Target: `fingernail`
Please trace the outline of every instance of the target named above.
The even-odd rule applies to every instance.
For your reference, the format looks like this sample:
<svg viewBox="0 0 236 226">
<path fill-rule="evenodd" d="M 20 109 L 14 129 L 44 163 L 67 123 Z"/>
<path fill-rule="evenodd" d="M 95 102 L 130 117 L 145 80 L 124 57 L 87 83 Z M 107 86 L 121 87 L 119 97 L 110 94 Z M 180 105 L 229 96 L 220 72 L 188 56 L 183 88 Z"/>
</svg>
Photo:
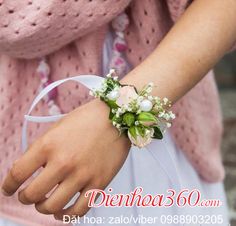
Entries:
<svg viewBox="0 0 236 226">
<path fill-rule="evenodd" d="M 1 190 L 1 191 L 4 196 L 10 196 L 10 194 L 6 192 L 2 187 Z"/>
</svg>

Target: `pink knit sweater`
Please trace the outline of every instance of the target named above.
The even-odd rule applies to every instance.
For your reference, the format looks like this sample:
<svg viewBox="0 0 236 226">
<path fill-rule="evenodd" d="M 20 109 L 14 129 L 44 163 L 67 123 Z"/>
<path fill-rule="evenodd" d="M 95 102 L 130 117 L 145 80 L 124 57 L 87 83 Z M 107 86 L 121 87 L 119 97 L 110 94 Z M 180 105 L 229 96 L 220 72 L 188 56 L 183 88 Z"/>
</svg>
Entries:
<svg viewBox="0 0 236 226">
<path fill-rule="evenodd" d="M 116 0 L 112 1 L 102 0 L 39 0 L 35 1 L 29 0 L 20 2 L 13 0 L 0 1 L 0 130 L 0 180 L 2 180 L 13 161 L 21 155 L 20 142 L 23 116 L 27 111 L 34 97 L 38 91 L 39 79 L 35 73 L 38 62 L 37 58 L 48 55 L 49 63 L 52 69 L 52 80 L 57 80 L 69 76 L 89 73 L 100 74 L 101 66 L 102 46 L 109 22 L 122 11 L 126 9 L 131 22 L 126 33 L 126 39 L 128 43 L 127 58 L 134 67 L 146 58 L 154 49 L 190 2 L 186 0 L 168 0 L 164 1 L 148 0 Z M 224 175 L 219 149 L 220 145 L 222 129 L 217 90 L 212 74 L 209 74 L 174 106 L 177 117 L 172 128 L 172 134 L 177 145 L 182 149 L 201 177 L 207 181 L 214 182 L 222 180 Z M 31 207 L 22 205 L 13 198 L 6 198 L 0 195 L 0 214 L 12 217 L 26 225 L 61 225 L 51 217 L 40 215 Z M 83 86 L 72 84 L 62 86 L 59 90 L 58 103 L 64 112 L 68 112 L 89 100 L 88 92 Z M 46 125 L 32 124 L 29 130 L 29 135 L 32 140 L 37 137 L 46 129 Z M 47 115 L 47 107 L 41 102 L 33 114 Z"/>
</svg>

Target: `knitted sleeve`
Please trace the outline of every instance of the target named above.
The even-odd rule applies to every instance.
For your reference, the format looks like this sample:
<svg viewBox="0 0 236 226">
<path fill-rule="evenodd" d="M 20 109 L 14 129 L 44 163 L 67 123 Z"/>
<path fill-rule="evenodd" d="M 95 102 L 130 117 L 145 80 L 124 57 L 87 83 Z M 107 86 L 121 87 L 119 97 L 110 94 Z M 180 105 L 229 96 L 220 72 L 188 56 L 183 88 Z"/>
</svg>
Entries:
<svg viewBox="0 0 236 226">
<path fill-rule="evenodd" d="M 131 0 L 113 0 L 111 5 L 111 1 L 103 0 L 39 0 L 35 1 L 31 0 L 23 1 L 5 0 L 6 1 L 0 1 L 0 52 L 18 58 L 34 58 L 44 56 L 57 50 L 76 39 L 96 29 L 109 21 L 124 10 L 127 7 Z"/>
</svg>

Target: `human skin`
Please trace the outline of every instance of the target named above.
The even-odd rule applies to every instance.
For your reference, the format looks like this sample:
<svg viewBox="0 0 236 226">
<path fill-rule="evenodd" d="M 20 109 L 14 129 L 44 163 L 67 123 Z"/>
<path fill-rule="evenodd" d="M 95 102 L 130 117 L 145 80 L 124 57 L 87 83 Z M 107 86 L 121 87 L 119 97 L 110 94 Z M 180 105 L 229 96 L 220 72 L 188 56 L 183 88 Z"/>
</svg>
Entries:
<svg viewBox="0 0 236 226">
<path fill-rule="evenodd" d="M 34 204 L 38 211 L 45 214 L 53 214 L 58 219 L 62 219 L 63 214 L 83 216 L 89 209 L 87 204 L 89 199 L 83 196 L 89 189 L 94 188 L 104 189 L 114 177 L 124 163 L 130 148 L 130 141 L 123 135 L 119 137 L 117 131 L 108 120 L 108 107 L 99 100 L 94 100 L 80 107 L 71 112 L 31 145 L 26 153 L 14 163 L 3 183 L 2 188 L 5 195 L 11 196 L 20 188 L 23 182 L 31 176 L 38 169 L 43 166 L 42 172 L 25 188 L 18 193 L 20 202 L 24 204 Z M 236 18 L 236 0 L 216 0 L 212 1 L 200 0 L 195 0 L 150 56 L 122 79 L 121 83 L 134 85 L 139 89 L 149 82 L 154 82 L 155 86 L 152 94 L 161 97 L 167 97 L 174 103 L 196 84 L 236 42 L 236 28 L 235 24 Z M 67 209 L 61 210 L 77 192 L 82 192 L 76 203 Z M 53 189 L 57 184 L 58 186 L 47 199 L 46 194 Z"/>
</svg>

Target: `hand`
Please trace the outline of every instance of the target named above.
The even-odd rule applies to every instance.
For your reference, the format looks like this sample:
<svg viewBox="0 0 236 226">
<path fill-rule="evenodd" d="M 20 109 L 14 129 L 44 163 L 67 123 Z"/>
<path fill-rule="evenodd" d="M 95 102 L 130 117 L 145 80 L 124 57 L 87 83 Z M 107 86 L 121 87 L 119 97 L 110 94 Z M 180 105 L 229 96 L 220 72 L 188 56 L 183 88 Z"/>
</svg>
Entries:
<svg viewBox="0 0 236 226">
<path fill-rule="evenodd" d="M 14 164 L 10 170 L 2 186 L 3 192 L 7 195 L 13 195 L 22 184 L 27 179 L 37 170 L 44 165 L 44 170 L 25 188 L 18 193 L 19 201 L 25 204 L 35 204 L 36 209 L 43 214 L 53 214 L 58 219 L 62 219 L 63 214 L 83 216 L 89 210 L 88 203 L 88 199 L 84 195 L 88 190 L 93 188 L 104 189 L 120 169 L 126 158 L 130 147 L 130 141 L 123 135 L 119 137 L 117 129 L 113 127 L 108 118 L 109 110 L 107 106 L 99 100 L 95 100 L 76 109 L 54 125 L 49 131 L 33 143 L 27 152 L 18 160 Z M 66 209 L 62 209 L 78 191 L 80 195 L 74 205 Z M 53 192 L 47 199 L 46 195 L 55 188 Z"/>
</svg>

